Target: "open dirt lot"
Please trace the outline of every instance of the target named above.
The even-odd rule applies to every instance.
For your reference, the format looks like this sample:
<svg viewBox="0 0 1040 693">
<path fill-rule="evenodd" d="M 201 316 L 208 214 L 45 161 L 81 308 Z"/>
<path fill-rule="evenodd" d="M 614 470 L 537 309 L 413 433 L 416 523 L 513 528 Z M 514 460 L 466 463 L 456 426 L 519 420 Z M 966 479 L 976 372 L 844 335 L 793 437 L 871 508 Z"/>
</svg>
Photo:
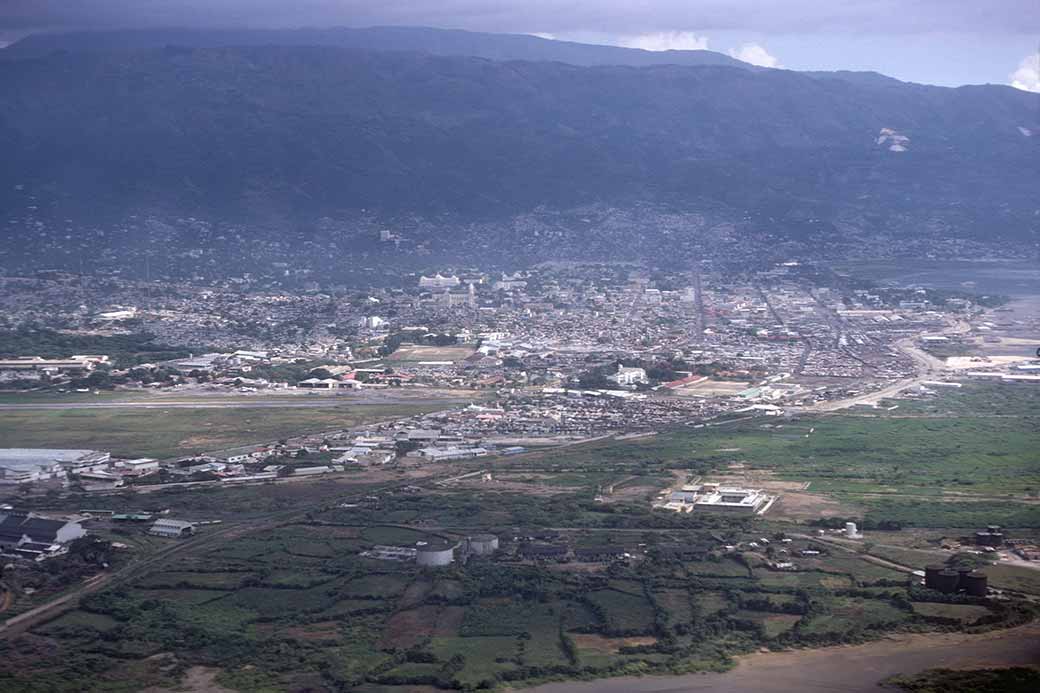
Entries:
<svg viewBox="0 0 1040 693">
<path fill-rule="evenodd" d="M 750 387 L 750 383 L 744 382 L 737 382 L 708 380 L 680 388 L 674 391 L 675 394 L 682 396 L 702 396 L 725 395 L 732 395 L 747 389 Z"/>
<path fill-rule="evenodd" d="M 455 362 L 461 361 L 474 353 L 474 349 L 470 347 L 445 347 L 410 345 L 402 345 L 399 349 L 389 356 L 385 361 L 392 362 L 448 361 Z"/>
</svg>

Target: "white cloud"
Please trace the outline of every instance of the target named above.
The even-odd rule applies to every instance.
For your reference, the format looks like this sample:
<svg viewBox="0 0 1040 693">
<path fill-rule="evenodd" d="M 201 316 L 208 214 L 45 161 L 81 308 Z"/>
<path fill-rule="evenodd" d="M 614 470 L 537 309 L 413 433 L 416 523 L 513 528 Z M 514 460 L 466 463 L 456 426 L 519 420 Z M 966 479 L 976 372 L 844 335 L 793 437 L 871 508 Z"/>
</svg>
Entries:
<svg viewBox="0 0 1040 693">
<path fill-rule="evenodd" d="M 552 33 L 544 32 L 536 32 L 529 35 L 548 40 L 556 40 L 556 35 Z"/>
<path fill-rule="evenodd" d="M 762 46 L 756 43 L 747 43 L 742 45 L 739 49 L 731 49 L 728 51 L 730 56 L 747 63 L 758 66 L 770 68 L 781 68 L 782 66 L 778 59 L 772 55 Z"/>
<path fill-rule="evenodd" d="M 662 32 L 625 37 L 620 41 L 620 45 L 625 47 L 642 49 L 652 51 L 681 50 L 708 50 L 708 37 L 700 36 L 692 32 L 674 32 Z"/>
<path fill-rule="evenodd" d="M 1040 93 L 1040 51 L 1023 59 L 1015 72 L 1010 75 L 1011 82 L 1011 86 L 1015 88 L 1027 91 Z"/>
</svg>

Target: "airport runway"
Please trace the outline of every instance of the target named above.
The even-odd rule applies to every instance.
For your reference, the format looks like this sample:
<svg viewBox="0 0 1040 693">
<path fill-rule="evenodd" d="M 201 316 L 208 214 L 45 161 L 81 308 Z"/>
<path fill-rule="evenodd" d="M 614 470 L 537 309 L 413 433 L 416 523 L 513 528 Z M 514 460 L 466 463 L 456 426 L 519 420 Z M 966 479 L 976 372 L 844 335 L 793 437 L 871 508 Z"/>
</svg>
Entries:
<svg viewBox="0 0 1040 693">
<path fill-rule="evenodd" d="M 362 407 L 384 405 L 417 405 L 438 404 L 451 405 L 465 403 L 473 400 L 466 398 L 418 398 L 404 397 L 357 400 L 351 399 L 266 400 L 262 399 L 251 401 L 247 398 L 232 400 L 209 399 L 199 400 L 92 402 L 87 401 L 34 403 L 0 403 L 0 411 L 34 411 L 88 409 L 224 409 L 249 408 L 273 408 L 286 409 Z"/>
</svg>

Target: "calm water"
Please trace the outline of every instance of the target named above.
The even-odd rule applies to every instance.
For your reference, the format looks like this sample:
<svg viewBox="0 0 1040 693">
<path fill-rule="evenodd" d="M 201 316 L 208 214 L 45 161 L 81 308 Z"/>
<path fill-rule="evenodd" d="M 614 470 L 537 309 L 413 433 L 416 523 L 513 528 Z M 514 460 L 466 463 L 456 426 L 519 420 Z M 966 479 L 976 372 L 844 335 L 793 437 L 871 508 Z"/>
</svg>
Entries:
<svg viewBox="0 0 1040 693">
<path fill-rule="evenodd" d="M 1040 263 L 1014 260 L 999 261 L 920 261 L 864 263 L 839 269 L 857 276 L 867 277 L 886 284 L 899 285 L 918 285 L 924 287 L 966 291 L 978 294 L 999 294 L 1015 298 L 1040 297 Z"/>
</svg>

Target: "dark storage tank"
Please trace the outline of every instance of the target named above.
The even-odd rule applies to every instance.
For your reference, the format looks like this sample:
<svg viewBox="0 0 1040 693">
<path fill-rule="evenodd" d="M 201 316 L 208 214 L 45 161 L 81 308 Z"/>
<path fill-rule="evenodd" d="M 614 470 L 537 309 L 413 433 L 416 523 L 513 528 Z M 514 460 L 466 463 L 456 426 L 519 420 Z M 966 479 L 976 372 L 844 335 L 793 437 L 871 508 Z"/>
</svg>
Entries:
<svg viewBox="0 0 1040 693">
<path fill-rule="evenodd" d="M 1004 537 L 997 527 L 992 527 L 986 531 L 975 532 L 975 543 L 980 546 L 999 547 L 1003 545 L 1004 541 Z"/>
<path fill-rule="evenodd" d="M 970 596 L 985 597 L 988 592 L 988 579 L 985 573 L 978 571 L 974 571 L 962 577 L 962 586 Z"/>
<path fill-rule="evenodd" d="M 937 574 L 936 579 L 936 585 L 934 589 L 944 593 L 956 593 L 959 583 L 959 574 L 956 570 L 950 569 L 944 569 Z"/>
<path fill-rule="evenodd" d="M 925 567 L 925 587 L 932 589 L 938 589 L 937 584 L 938 586 L 937 578 L 940 572 L 944 570 L 945 566 L 941 564 L 933 564 Z"/>
<path fill-rule="evenodd" d="M 958 589 L 965 589 L 965 580 L 968 575 L 974 571 L 974 569 L 970 567 L 963 566 L 956 568 L 958 575 Z"/>
</svg>

